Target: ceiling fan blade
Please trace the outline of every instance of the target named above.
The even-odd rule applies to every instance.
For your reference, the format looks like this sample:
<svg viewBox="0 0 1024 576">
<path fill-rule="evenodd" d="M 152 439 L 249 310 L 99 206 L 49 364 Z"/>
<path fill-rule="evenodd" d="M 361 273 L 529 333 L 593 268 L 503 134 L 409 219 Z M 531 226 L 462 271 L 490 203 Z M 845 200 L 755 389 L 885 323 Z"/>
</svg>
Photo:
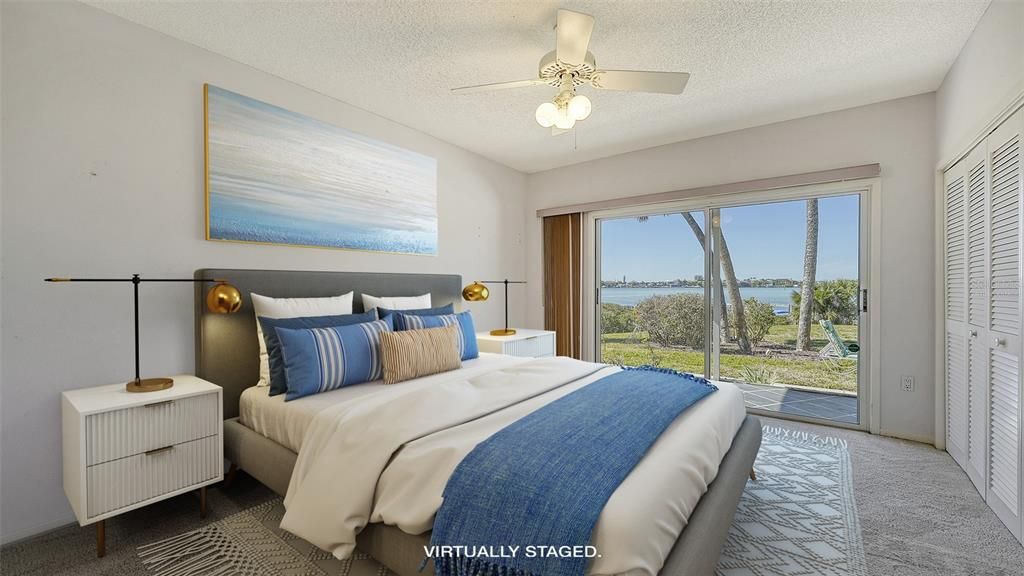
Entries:
<svg viewBox="0 0 1024 576">
<path fill-rule="evenodd" d="M 551 129 L 551 135 L 553 136 L 557 136 L 570 132 L 570 130 L 561 129 L 554 126 L 552 126 Z"/>
<path fill-rule="evenodd" d="M 538 85 L 547 85 L 547 82 L 541 79 L 534 79 L 530 80 L 525 80 L 495 83 L 471 86 L 450 89 L 452 94 L 465 94 L 497 90 L 526 87 Z"/>
<path fill-rule="evenodd" d="M 591 77 L 591 83 L 595 88 L 611 90 L 633 91 L 654 93 L 675 94 L 682 93 L 688 81 L 690 75 L 686 73 L 624 70 L 600 70 L 594 72 Z"/>
<path fill-rule="evenodd" d="M 592 16 L 567 10 L 559 10 L 557 14 L 556 35 L 556 60 L 571 66 L 578 66 L 584 63 L 595 20 Z"/>
</svg>

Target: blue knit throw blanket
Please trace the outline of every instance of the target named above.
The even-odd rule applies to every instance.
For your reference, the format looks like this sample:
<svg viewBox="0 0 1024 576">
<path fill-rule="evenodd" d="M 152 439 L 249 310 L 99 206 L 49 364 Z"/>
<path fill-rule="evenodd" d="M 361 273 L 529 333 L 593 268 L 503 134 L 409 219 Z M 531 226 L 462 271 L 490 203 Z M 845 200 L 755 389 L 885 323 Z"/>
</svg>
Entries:
<svg viewBox="0 0 1024 576">
<path fill-rule="evenodd" d="M 498 432 L 474 448 L 456 468 L 443 493 L 444 501 L 436 516 L 428 555 L 433 558 L 436 576 L 583 576 L 588 562 L 586 548 L 598 518 L 608 499 L 671 422 L 683 411 L 718 388 L 701 378 L 664 369 L 641 367 L 607 376 L 548 404 Z"/>
</svg>

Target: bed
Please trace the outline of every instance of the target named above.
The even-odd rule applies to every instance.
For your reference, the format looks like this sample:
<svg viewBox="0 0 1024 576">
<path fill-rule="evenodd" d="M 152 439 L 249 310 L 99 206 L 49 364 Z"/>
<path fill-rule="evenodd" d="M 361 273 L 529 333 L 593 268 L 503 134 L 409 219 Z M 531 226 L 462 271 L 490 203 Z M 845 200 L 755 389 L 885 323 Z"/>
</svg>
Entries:
<svg viewBox="0 0 1024 576">
<path fill-rule="evenodd" d="M 267 397 L 266 388 L 254 388 L 258 370 L 254 317 L 248 298 L 240 313 L 226 316 L 206 313 L 201 289 L 196 291 L 196 374 L 224 387 L 225 430 L 225 458 L 281 495 L 286 494 L 307 427 L 321 412 L 340 403 L 361 402 L 381 392 L 383 385 L 375 383 L 362 384 L 286 403 L 279 397 Z M 663 524 L 672 519 L 648 501 L 654 535 L 635 542 L 655 541 L 636 569 L 594 572 L 599 573 L 651 574 L 650 564 L 660 564 L 659 575 L 712 574 L 761 441 L 760 423 L 742 413 L 742 397 L 735 388 L 723 383 L 717 393 L 709 397 L 722 407 L 697 406 L 680 416 L 702 424 L 685 424 L 721 440 L 701 442 L 710 446 L 701 454 L 699 448 L 676 448 L 681 467 L 691 458 L 709 484 L 698 481 L 679 505 L 687 509 L 680 534 L 665 541 Z M 278 297 L 316 297 L 355 291 L 355 312 L 360 311 L 358 295 L 363 292 L 381 296 L 398 296 L 430 292 L 435 305 L 459 301 L 462 284 L 461 276 L 452 275 L 202 269 L 194 273 L 197 278 L 227 278 L 245 295 L 252 292 Z M 382 474 L 379 494 L 370 523 L 358 535 L 356 545 L 402 576 L 418 575 L 424 547 L 430 538 L 429 525 L 423 525 L 425 512 L 406 512 L 417 508 L 415 500 L 389 499 L 388 494 L 407 494 L 418 465 L 415 454 L 429 452 L 429 442 L 444 442 L 443 433 L 424 442 L 426 449 L 403 449 Z M 460 371 L 430 376 L 437 381 L 503 369 L 529 360 L 483 354 L 479 360 L 468 361 Z M 629 532 L 615 533 L 615 521 L 601 521 L 595 531 L 595 540 L 603 533 L 605 541 L 629 546 Z M 629 499 L 629 504 L 642 503 L 642 499 Z M 431 484 L 426 474 L 422 483 Z M 607 508 L 614 508 L 614 496 Z M 666 448 L 658 453 L 672 453 Z"/>
</svg>

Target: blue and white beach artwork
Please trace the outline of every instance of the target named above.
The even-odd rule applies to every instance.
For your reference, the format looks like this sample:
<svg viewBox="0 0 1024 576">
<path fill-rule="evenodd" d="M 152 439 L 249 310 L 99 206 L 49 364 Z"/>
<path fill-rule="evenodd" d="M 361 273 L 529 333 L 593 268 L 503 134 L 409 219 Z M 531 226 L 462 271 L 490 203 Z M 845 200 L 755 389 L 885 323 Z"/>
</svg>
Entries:
<svg viewBox="0 0 1024 576">
<path fill-rule="evenodd" d="M 437 251 L 437 160 L 222 89 L 207 85 L 207 133 L 208 239 L 326 247 L 434 255 Z"/>
</svg>

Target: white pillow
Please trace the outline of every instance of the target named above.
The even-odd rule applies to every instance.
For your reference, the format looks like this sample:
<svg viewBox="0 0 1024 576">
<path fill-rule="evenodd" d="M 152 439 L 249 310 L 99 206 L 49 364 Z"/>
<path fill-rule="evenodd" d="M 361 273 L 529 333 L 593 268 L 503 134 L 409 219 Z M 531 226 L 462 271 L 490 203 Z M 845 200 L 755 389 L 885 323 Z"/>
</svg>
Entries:
<svg viewBox="0 0 1024 576">
<path fill-rule="evenodd" d="M 391 310 L 407 310 L 427 308 L 431 308 L 431 295 L 428 293 L 420 296 L 408 297 L 377 297 L 363 293 L 362 297 L 364 312 L 379 307 Z"/>
<path fill-rule="evenodd" d="M 313 317 L 352 314 L 353 292 L 337 296 L 318 298 L 274 298 L 252 293 L 250 294 L 257 319 L 257 331 L 260 353 L 260 376 L 257 386 L 268 386 L 270 382 L 269 363 L 268 354 L 259 317 L 280 318 Z"/>
</svg>

